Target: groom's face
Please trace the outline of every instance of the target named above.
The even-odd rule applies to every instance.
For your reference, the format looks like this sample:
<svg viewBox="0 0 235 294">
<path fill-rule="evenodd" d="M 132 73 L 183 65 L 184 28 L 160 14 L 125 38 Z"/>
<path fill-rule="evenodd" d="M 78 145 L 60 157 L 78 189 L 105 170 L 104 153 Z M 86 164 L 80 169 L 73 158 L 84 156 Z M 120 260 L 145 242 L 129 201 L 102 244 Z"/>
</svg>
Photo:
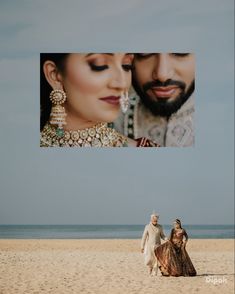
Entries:
<svg viewBox="0 0 235 294">
<path fill-rule="evenodd" d="M 153 225 L 157 225 L 158 221 L 158 218 L 156 217 L 152 217 L 151 221 Z"/>
<path fill-rule="evenodd" d="M 149 108 L 154 115 L 169 116 L 180 108 L 184 104 L 194 91 L 195 69 L 195 56 L 191 53 L 153 53 L 149 54 L 135 54 L 133 76 L 133 85 L 146 107 Z"/>
</svg>

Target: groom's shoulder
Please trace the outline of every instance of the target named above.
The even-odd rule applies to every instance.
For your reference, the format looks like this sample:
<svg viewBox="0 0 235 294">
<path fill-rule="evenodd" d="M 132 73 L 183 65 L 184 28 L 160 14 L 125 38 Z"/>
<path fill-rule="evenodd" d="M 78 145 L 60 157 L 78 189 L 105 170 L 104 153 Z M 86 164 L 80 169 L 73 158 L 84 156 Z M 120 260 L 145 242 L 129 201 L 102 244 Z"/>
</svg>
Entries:
<svg viewBox="0 0 235 294">
<path fill-rule="evenodd" d="M 146 224 L 145 227 L 145 229 L 148 229 L 149 228 L 149 224 Z"/>
</svg>

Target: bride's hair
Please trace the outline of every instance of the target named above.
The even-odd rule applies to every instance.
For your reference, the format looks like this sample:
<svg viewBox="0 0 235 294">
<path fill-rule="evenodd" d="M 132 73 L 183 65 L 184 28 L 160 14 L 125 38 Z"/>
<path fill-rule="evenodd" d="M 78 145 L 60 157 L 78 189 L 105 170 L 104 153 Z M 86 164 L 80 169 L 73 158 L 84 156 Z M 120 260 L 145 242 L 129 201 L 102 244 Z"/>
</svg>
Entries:
<svg viewBox="0 0 235 294">
<path fill-rule="evenodd" d="M 180 219 L 175 219 L 175 223 L 179 224 L 180 226 L 181 229 L 182 227 L 181 228 L 181 223 Z"/>
</svg>

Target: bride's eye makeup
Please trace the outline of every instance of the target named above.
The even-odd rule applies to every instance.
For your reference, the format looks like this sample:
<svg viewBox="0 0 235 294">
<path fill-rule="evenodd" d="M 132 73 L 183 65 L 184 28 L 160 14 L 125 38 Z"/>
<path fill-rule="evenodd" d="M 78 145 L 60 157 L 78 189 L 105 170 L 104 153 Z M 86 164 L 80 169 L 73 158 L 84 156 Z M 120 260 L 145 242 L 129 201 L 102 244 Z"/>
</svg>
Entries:
<svg viewBox="0 0 235 294">
<path fill-rule="evenodd" d="M 109 66 L 107 65 L 100 65 L 100 66 L 90 63 L 89 62 L 89 67 L 90 65 L 91 70 L 96 71 L 96 72 L 103 71 L 109 68 Z M 123 64 L 122 66 L 124 70 L 128 72 L 128 71 L 132 70 L 133 66 L 132 64 Z"/>
<path fill-rule="evenodd" d="M 93 53 L 89 54 L 88 53 L 87 57 L 92 56 L 92 58 L 88 59 L 87 62 L 91 70 L 97 72 L 103 71 L 109 68 L 108 67 L 108 66 L 106 58 L 104 58 L 104 56 L 97 54 L 91 54 Z"/>
<path fill-rule="evenodd" d="M 111 67 L 112 61 L 104 59 L 103 56 L 101 59 L 100 56 L 97 58 L 95 58 L 87 61 L 89 66 L 92 71 L 99 72 L 109 69 Z M 128 72 L 128 71 L 132 70 L 133 65 L 132 64 L 133 60 L 133 56 L 129 54 L 127 54 L 123 60 L 121 65 L 124 71 Z M 89 55 L 91 55 L 90 53 Z"/>
<path fill-rule="evenodd" d="M 107 65 L 95 65 L 95 64 L 91 62 L 90 64 L 89 62 L 89 65 L 92 71 L 97 71 L 95 72 L 103 71 L 109 68 L 108 67 Z"/>
</svg>

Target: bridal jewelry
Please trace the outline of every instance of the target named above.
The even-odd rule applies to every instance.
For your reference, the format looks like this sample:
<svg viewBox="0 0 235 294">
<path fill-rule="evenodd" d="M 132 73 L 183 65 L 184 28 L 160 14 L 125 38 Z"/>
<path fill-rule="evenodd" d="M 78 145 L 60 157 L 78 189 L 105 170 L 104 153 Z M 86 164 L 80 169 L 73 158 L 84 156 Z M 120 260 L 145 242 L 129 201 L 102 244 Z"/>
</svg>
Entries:
<svg viewBox="0 0 235 294">
<path fill-rule="evenodd" d="M 100 123 L 90 128 L 80 130 L 68 131 L 65 130 L 63 136 L 59 135 L 57 131 L 56 127 L 49 123 L 47 123 L 44 127 L 41 133 L 41 137 L 40 144 L 41 147 L 127 147 L 127 138 L 117 132 L 113 129 L 108 127 L 106 123 Z"/>
<path fill-rule="evenodd" d="M 53 90 L 50 94 L 50 99 L 53 105 L 52 106 L 50 117 L 50 124 L 53 125 L 57 125 L 57 127 L 56 132 L 59 137 L 63 137 L 64 136 L 64 132 L 63 125 L 66 125 L 65 116 L 66 118 L 65 108 L 60 104 L 63 104 L 66 100 L 66 95 L 64 91 L 62 90 Z"/>
<path fill-rule="evenodd" d="M 124 112 L 125 114 L 129 106 L 129 100 L 128 93 L 127 89 L 124 93 L 123 91 L 120 98 L 120 103 L 123 114 Z"/>
<path fill-rule="evenodd" d="M 138 122 L 137 124 L 138 110 L 139 98 L 132 94 L 130 94 L 129 99 L 129 104 L 130 106 L 128 111 L 129 112 L 124 115 L 124 135 L 128 137 L 133 139 L 138 138 Z"/>
</svg>

